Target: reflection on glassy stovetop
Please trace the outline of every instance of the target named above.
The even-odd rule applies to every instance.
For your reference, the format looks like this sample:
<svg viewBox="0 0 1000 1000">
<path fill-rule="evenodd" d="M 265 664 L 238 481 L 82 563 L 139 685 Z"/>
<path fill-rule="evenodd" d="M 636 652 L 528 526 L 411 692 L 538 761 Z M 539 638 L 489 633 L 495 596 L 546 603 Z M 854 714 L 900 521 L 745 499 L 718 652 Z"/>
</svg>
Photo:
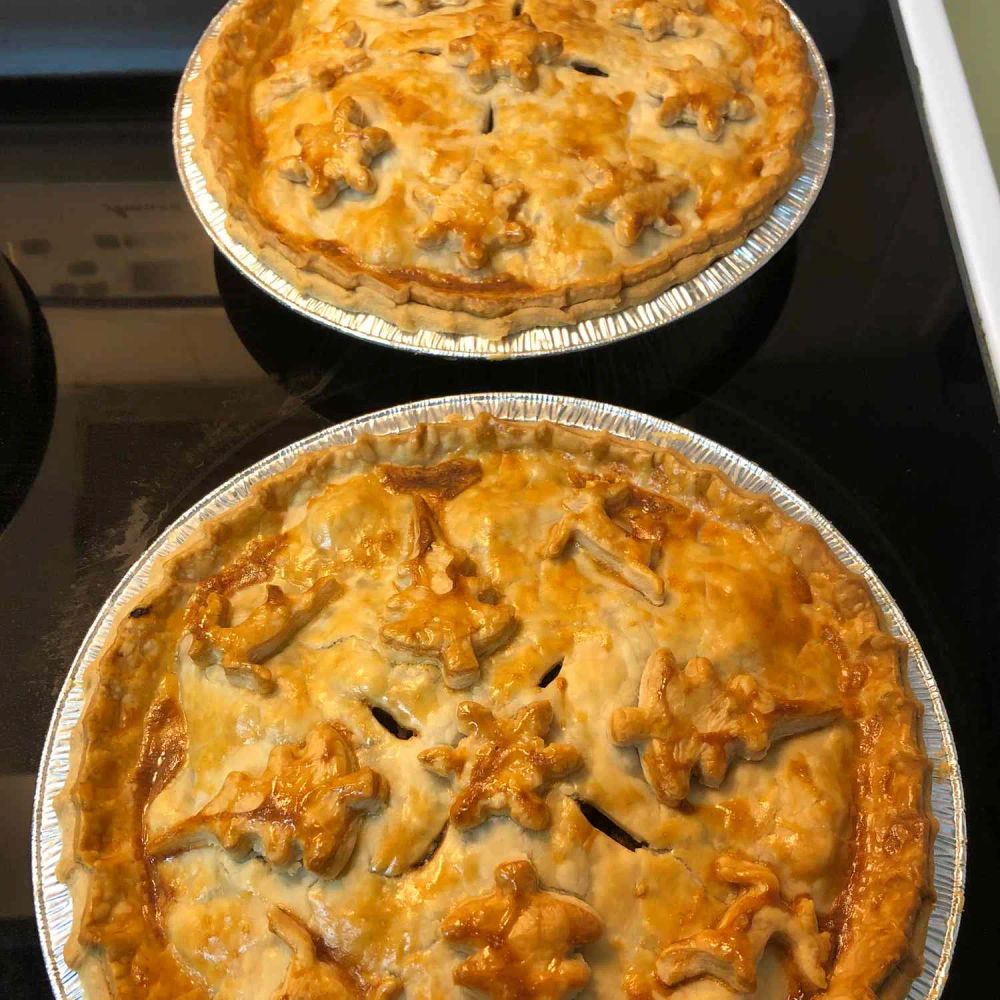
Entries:
<svg viewBox="0 0 1000 1000">
<path fill-rule="evenodd" d="M 332 420 L 414 398 L 426 398 L 461 391 L 524 391 L 564 393 L 571 384 L 574 394 L 587 398 L 610 399 L 639 410 L 654 404 L 661 415 L 670 416 L 686 408 L 690 391 L 709 394 L 742 368 L 767 338 L 787 298 L 795 265 L 794 239 L 753 280 L 743 283 L 722 299 L 665 328 L 591 351 L 516 360 L 483 360 L 465 361 L 417 355 L 337 333 L 287 309 L 241 274 L 219 254 L 215 255 L 216 276 L 226 314 L 247 349 L 265 371 L 294 393 L 299 393 L 320 372 L 323 380 L 310 388 L 309 405 Z"/>
</svg>

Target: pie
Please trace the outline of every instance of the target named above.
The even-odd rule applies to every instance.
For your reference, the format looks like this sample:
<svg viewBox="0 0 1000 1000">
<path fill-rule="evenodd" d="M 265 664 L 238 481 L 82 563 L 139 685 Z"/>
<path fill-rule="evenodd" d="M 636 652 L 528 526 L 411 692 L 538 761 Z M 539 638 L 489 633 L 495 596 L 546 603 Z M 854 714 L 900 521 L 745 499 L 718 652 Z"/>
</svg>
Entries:
<svg viewBox="0 0 1000 1000">
<path fill-rule="evenodd" d="M 79 970 L 89 996 L 144 1000 L 488 997 L 497 1000 L 559 1000 L 573 996 L 635 1000 L 861 1000 L 902 996 L 920 964 L 932 831 L 917 705 L 901 677 L 901 646 L 883 630 L 867 586 L 837 561 L 814 529 L 670 450 L 546 423 L 483 418 L 440 423 L 309 453 L 221 518 L 201 526 L 124 617 L 85 681 L 89 693 L 60 807 L 76 919 L 66 958 Z"/>
<path fill-rule="evenodd" d="M 805 45 L 782 4 L 773 0 L 247 0 L 231 7 L 200 51 L 203 67 L 190 86 L 193 153 L 211 192 L 226 208 L 231 234 L 297 288 L 349 310 L 375 314 L 408 331 L 422 328 L 499 338 L 524 328 L 567 324 L 647 301 L 673 284 L 686 280 L 742 242 L 801 171 L 800 149 L 810 130 L 815 88 Z"/>
</svg>

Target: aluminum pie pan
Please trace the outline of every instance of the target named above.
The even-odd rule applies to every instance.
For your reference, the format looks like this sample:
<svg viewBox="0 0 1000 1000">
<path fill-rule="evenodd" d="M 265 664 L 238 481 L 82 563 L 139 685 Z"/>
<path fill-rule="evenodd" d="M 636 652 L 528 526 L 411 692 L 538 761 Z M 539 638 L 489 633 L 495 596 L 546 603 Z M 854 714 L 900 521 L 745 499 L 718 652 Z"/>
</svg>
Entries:
<svg viewBox="0 0 1000 1000">
<path fill-rule="evenodd" d="M 835 121 L 832 87 L 820 51 L 797 15 L 789 9 L 790 19 L 807 47 L 810 69 L 818 85 L 812 112 L 813 131 L 802 152 L 803 169 L 790 188 L 744 242 L 687 281 L 671 287 L 648 302 L 568 326 L 529 328 L 498 341 L 471 334 L 461 335 L 423 329 L 411 334 L 373 314 L 349 311 L 296 289 L 232 236 L 227 229 L 227 212 L 207 189 L 203 173 L 193 157 L 195 140 L 190 128 L 191 108 L 190 84 L 200 75 L 204 45 L 219 34 L 223 18 L 244 0 L 229 0 L 209 25 L 192 54 L 180 82 L 173 117 L 173 146 L 180 179 L 194 212 L 223 256 L 255 285 L 299 314 L 333 329 L 375 343 L 444 357 L 507 359 L 572 352 L 614 343 L 671 323 L 722 297 L 757 271 L 791 238 L 815 201 L 826 176 L 833 152 Z"/>
<path fill-rule="evenodd" d="M 420 422 L 436 422 L 452 416 L 473 417 L 485 411 L 510 420 L 546 420 L 670 447 L 694 462 L 716 466 L 739 487 L 768 496 L 786 515 L 815 527 L 839 561 L 865 579 L 879 607 L 886 630 L 906 645 L 908 684 L 923 707 L 922 739 L 933 766 L 930 797 L 932 813 L 939 826 L 933 849 L 933 900 L 925 941 L 923 969 L 907 995 L 908 1000 L 939 1000 L 952 959 L 963 906 L 966 859 L 966 819 L 960 769 L 948 717 L 927 659 L 897 604 L 867 563 L 834 526 L 799 495 L 756 464 L 711 440 L 671 422 L 611 405 L 555 395 L 523 393 L 484 393 L 440 398 L 396 406 L 324 429 L 263 459 L 214 490 L 178 518 L 132 566 L 104 604 L 83 641 L 59 695 L 43 751 L 35 797 L 32 836 L 32 870 L 36 913 L 43 951 L 54 994 L 61 1000 L 83 1000 L 83 989 L 77 973 L 68 967 L 62 955 L 72 928 L 72 902 L 69 890 L 55 875 L 63 847 L 62 832 L 54 808 L 54 798 L 65 784 L 69 771 L 71 734 L 83 711 L 83 675 L 88 666 L 102 655 L 116 622 L 147 587 L 154 567 L 181 547 L 204 522 L 221 515 L 245 499 L 257 484 L 289 467 L 302 454 L 349 442 L 362 433 L 389 434 L 408 430 Z"/>
</svg>

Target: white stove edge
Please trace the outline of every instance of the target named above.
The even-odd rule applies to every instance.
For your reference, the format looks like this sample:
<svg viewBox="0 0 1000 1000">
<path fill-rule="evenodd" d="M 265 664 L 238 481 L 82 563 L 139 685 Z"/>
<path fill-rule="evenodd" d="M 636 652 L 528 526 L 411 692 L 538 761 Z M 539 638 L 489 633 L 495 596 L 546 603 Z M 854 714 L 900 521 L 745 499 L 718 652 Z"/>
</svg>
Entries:
<svg viewBox="0 0 1000 1000">
<path fill-rule="evenodd" d="M 908 62 L 917 101 L 936 168 L 936 172 L 962 274 L 996 405 L 1000 408 L 1000 194 L 962 64 L 942 0 L 893 0 L 893 8 L 904 44 L 909 49 Z"/>
</svg>

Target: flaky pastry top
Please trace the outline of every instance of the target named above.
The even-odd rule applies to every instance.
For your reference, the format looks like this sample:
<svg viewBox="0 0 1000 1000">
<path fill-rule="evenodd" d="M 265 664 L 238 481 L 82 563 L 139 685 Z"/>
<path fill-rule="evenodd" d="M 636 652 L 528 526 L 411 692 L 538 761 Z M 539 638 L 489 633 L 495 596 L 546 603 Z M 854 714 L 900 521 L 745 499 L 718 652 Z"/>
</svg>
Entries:
<svg viewBox="0 0 1000 1000">
<path fill-rule="evenodd" d="M 868 588 L 835 559 L 815 531 L 672 451 L 557 426 L 484 420 L 438 424 L 309 454 L 195 537 L 122 621 L 112 644 L 87 675 L 89 698 L 76 743 L 74 772 L 62 802 L 76 920 L 69 956 L 93 997 L 160 998 L 492 997 L 501 1000 L 559 1000 L 564 997 L 870 1000 L 886 982 L 910 975 L 911 928 L 926 895 L 930 835 L 916 707 L 901 678 L 898 644 L 882 631 Z"/>
<path fill-rule="evenodd" d="M 407 326 L 433 319 L 438 327 L 499 336 L 534 322 L 558 322 L 601 311 L 682 280 L 744 237 L 788 186 L 800 168 L 799 148 L 809 129 L 814 91 L 804 45 L 780 2 L 766 0 L 245 0 L 224 17 L 218 38 L 204 43 L 202 75 L 192 84 L 195 153 L 211 188 L 228 207 L 232 232 L 299 285 L 349 307 L 369 309 Z"/>
</svg>

